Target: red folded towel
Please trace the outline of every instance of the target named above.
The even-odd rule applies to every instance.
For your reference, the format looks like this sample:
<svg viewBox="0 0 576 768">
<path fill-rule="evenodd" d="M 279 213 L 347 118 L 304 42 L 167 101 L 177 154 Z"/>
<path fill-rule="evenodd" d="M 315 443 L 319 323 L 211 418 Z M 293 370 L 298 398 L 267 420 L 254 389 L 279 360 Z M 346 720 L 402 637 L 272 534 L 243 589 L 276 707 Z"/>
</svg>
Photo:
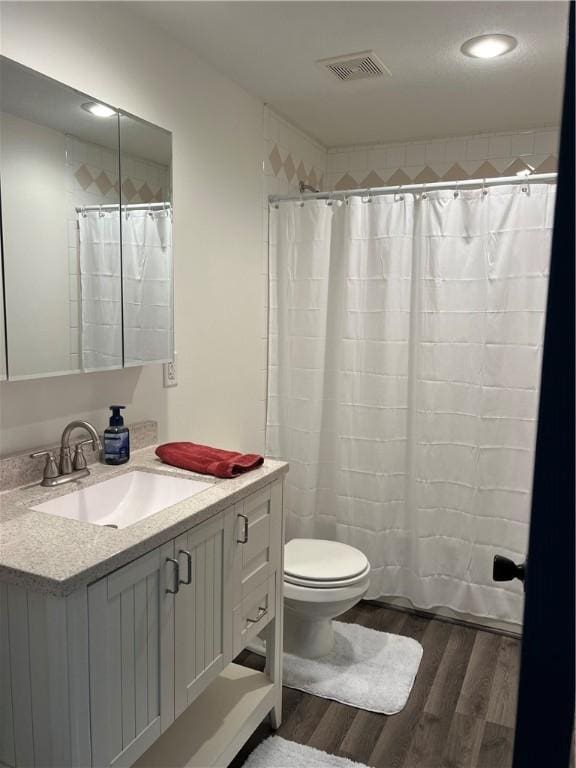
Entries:
<svg viewBox="0 0 576 768">
<path fill-rule="evenodd" d="M 263 465 L 264 460 L 262 456 L 254 454 L 242 454 L 238 452 L 224 450 L 189 442 L 175 442 L 164 444 L 157 447 L 155 453 L 162 461 L 168 464 L 202 474 L 208 474 L 223 478 L 231 478 Z"/>
</svg>

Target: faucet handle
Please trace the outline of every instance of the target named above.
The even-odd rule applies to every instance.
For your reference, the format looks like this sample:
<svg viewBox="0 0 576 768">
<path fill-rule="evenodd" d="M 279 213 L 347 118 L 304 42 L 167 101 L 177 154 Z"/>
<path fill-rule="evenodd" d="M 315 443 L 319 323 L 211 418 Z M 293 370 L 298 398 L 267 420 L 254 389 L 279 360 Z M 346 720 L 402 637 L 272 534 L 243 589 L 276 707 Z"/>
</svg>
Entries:
<svg viewBox="0 0 576 768">
<path fill-rule="evenodd" d="M 44 480 L 58 477 L 60 475 L 58 468 L 53 452 L 49 450 L 45 450 L 31 453 L 30 458 L 34 458 L 45 455 L 46 459 L 43 475 Z"/>
<path fill-rule="evenodd" d="M 78 442 L 75 446 L 73 461 L 73 469 L 76 470 L 87 469 L 87 462 L 83 450 L 83 445 L 92 445 L 93 450 L 98 449 L 95 445 L 94 440 L 90 438 L 90 439 L 85 440 Z"/>
</svg>

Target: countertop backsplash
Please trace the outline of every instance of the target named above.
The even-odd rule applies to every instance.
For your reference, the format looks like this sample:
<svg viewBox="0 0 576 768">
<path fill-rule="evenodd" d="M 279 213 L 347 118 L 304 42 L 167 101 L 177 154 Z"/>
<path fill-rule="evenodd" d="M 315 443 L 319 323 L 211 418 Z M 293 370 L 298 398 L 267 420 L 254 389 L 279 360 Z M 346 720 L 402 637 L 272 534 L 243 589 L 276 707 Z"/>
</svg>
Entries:
<svg viewBox="0 0 576 768">
<path fill-rule="evenodd" d="M 30 452 L 44 449 L 44 447 L 32 446 L 27 451 L 0 458 L 0 492 L 16 488 L 23 485 L 39 483 L 42 479 L 45 462 L 45 457 L 30 458 Z M 127 425 L 130 430 L 130 446 L 133 451 L 153 445 L 158 442 L 158 425 L 156 421 L 150 420 Z M 89 465 L 97 463 L 100 456 L 88 446 L 85 450 L 85 457 Z M 58 460 L 60 444 L 47 446 L 45 450 L 52 450 Z M 76 443 L 73 438 L 70 444 Z"/>
</svg>

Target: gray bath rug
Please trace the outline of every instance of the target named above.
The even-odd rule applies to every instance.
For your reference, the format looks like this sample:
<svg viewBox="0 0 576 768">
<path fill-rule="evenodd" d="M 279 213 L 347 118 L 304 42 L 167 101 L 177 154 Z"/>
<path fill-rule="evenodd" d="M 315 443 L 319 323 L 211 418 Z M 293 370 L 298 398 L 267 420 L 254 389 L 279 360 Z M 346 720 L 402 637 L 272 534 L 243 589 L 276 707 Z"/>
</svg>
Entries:
<svg viewBox="0 0 576 768">
<path fill-rule="evenodd" d="M 330 699 L 361 709 L 389 715 L 400 712 L 405 706 L 414 683 L 424 649 L 419 642 L 409 637 L 377 631 L 356 624 L 333 622 L 336 643 L 330 654 L 319 659 L 309 660 L 285 653 L 283 667 L 283 684 L 314 695 Z"/>
<path fill-rule="evenodd" d="M 249 756 L 242 768 L 368 768 L 364 765 L 348 759 L 332 755 L 317 749 L 291 742 L 277 736 L 271 736 L 260 744 Z"/>
</svg>

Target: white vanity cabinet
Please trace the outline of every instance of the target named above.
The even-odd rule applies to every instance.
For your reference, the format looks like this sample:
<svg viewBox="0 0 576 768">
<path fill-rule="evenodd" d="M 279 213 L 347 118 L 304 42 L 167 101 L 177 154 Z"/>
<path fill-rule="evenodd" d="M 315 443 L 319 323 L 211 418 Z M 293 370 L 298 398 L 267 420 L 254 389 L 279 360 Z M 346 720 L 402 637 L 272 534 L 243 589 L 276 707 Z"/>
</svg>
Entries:
<svg viewBox="0 0 576 768">
<path fill-rule="evenodd" d="M 282 527 L 282 479 L 276 479 L 228 508 L 67 597 L 56 597 L 0 582 L 0 765 L 84 768 L 144 766 L 225 766 L 267 713 L 275 726 L 280 724 L 281 705 Z M 267 657 L 266 673 L 259 673 L 231 663 L 247 642 L 264 629 Z"/>
<path fill-rule="evenodd" d="M 169 542 L 88 587 L 89 664 L 90 668 L 90 713 L 92 764 L 96 766 L 130 766 L 174 720 L 173 688 L 171 681 L 174 675 L 174 596 L 169 592 L 175 568 L 169 573 L 167 566 L 174 554 L 174 543 Z"/>
</svg>

